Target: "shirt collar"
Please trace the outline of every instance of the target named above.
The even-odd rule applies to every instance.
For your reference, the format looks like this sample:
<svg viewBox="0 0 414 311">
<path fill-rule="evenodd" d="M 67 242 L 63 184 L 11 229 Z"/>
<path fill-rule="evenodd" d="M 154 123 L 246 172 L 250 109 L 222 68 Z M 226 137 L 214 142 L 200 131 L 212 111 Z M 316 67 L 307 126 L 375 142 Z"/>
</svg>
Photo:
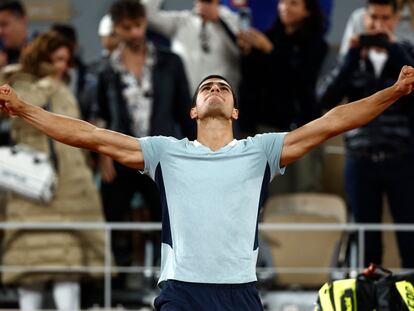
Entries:
<svg viewBox="0 0 414 311">
<path fill-rule="evenodd" d="M 228 146 L 232 147 L 236 145 L 237 144 L 237 140 L 235 139 L 232 140 L 232 141 L 225 146 L 221 147 L 224 148 Z M 195 147 L 203 146 L 205 146 L 196 140 L 194 140 L 193 143 Z"/>
<path fill-rule="evenodd" d="M 121 44 L 116 50 L 114 50 L 110 57 L 110 62 L 112 66 L 116 71 L 121 72 L 126 72 L 127 70 L 122 62 L 121 57 L 122 51 L 125 47 Z M 157 60 L 156 53 L 156 49 L 153 43 L 151 42 L 147 42 L 146 45 L 147 52 L 144 66 L 152 67 L 155 64 Z"/>
</svg>

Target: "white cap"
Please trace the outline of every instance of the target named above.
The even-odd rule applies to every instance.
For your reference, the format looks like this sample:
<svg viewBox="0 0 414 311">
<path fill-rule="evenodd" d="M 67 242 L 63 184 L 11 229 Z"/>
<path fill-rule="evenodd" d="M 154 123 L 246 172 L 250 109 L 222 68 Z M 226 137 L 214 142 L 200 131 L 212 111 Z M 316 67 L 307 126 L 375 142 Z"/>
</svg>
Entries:
<svg viewBox="0 0 414 311">
<path fill-rule="evenodd" d="M 107 15 L 103 16 L 99 23 L 98 33 L 100 37 L 109 36 L 113 33 L 113 25 L 111 17 L 108 13 Z"/>
</svg>

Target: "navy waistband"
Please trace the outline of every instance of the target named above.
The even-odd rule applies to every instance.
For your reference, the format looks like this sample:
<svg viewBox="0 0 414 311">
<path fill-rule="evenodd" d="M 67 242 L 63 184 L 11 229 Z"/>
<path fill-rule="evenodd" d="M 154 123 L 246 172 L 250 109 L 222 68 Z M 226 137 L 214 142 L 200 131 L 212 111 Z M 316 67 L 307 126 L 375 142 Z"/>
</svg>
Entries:
<svg viewBox="0 0 414 311">
<path fill-rule="evenodd" d="M 227 284 L 207 283 L 202 283 L 188 282 L 176 280 L 168 280 L 162 283 L 177 285 L 180 286 L 186 286 L 202 288 L 209 288 L 232 289 L 236 289 L 247 288 L 256 287 L 256 281 L 252 282 L 237 284 Z"/>
</svg>

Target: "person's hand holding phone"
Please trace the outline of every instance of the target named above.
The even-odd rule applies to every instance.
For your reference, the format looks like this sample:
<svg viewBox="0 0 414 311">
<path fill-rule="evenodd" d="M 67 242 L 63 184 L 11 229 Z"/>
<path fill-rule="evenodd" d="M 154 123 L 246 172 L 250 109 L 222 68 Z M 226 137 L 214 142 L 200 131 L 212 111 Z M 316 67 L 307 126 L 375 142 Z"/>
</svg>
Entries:
<svg viewBox="0 0 414 311">
<path fill-rule="evenodd" d="M 380 31 L 363 33 L 361 34 L 352 36 L 349 44 L 350 48 L 361 48 L 361 57 L 365 59 L 368 55 L 369 50 L 373 49 L 379 52 L 383 52 L 387 50 L 390 44 L 396 42 L 396 38 L 394 34 L 390 31 L 384 30 Z"/>
<path fill-rule="evenodd" d="M 359 43 L 362 49 L 363 48 L 383 48 L 381 49 L 387 48 L 390 43 L 390 39 L 388 35 L 386 33 L 378 32 L 379 33 L 375 33 L 361 34 L 359 37 Z"/>
<path fill-rule="evenodd" d="M 363 33 L 359 35 L 359 44 L 361 48 L 366 48 L 370 49 L 371 48 L 379 50 L 387 49 L 389 45 L 397 41 L 396 37 L 392 31 L 392 30 L 387 28 L 385 24 L 381 24 L 375 31 L 370 31 Z"/>
</svg>

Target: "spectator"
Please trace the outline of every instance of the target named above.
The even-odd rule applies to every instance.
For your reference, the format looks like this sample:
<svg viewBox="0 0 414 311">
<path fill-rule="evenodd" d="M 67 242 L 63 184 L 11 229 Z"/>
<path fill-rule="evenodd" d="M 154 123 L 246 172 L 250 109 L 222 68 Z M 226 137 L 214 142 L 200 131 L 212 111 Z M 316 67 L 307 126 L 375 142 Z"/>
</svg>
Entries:
<svg viewBox="0 0 414 311">
<path fill-rule="evenodd" d="M 397 27 L 395 31 L 395 34 L 399 41 L 407 41 L 414 45 L 414 0 L 397 0 L 398 5 L 400 10 L 400 19 Z M 344 33 L 339 50 L 339 55 L 341 59 L 347 52 L 349 48 L 349 44 L 351 37 L 357 34 L 361 34 L 364 30 L 364 18 L 366 18 L 366 8 L 362 7 L 357 9 L 353 11 L 347 22 Z"/>
<path fill-rule="evenodd" d="M 13 64 L 19 62 L 20 53 L 24 46 L 28 43 L 29 39 L 28 23 L 25 9 L 22 3 L 16 0 L 6 0 L 0 2 L 0 43 L 1 47 L 0 52 L 0 68 L 8 64 Z M 10 124 L 9 120 L 0 120 L 0 145 L 10 144 L 10 139 L 9 135 L 10 129 Z"/>
<path fill-rule="evenodd" d="M 265 31 L 269 29 L 272 25 L 277 16 L 277 10 L 278 0 L 241 0 L 237 1 L 229 0 L 222 0 L 221 3 L 229 7 L 233 10 L 237 11 L 242 7 L 248 7 L 251 9 L 252 17 L 252 26 L 257 29 L 261 31 Z M 319 1 L 325 17 L 325 32 L 329 31 L 331 24 L 331 17 L 333 6 L 333 0 L 321 0 Z"/>
<path fill-rule="evenodd" d="M 179 137 L 185 136 L 194 138 L 195 128 L 188 116 L 191 105 L 187 81 L 182 62 L 178 56 L 166 50 L 157 47 L 146 41 L 147 20 L 144 6 L 135 0 L 118 0 L 112 5 L 110 12 L 116 34 L 120 41 L 120 45 L 112 54 L 107 64 L 99 74 L 98 81 L 98 101 L 100 108 L 100 115 L 106 124 L 107 128 L 138 137 L 150 135 L 163 135 Z M 107 221 L 123 221 L 131 217 L 131 201 L 137 193 L 141 193 L 151 214 L 151 219 L 157 221 L 161 220 L 159 196 L 155 183 L 146 176 L 112 161 L 112 159 L 103 156 L 100 160 L 100 168 L 102 181 L 101 192 Z M 121 243 L 114 242 L 114 251 L 117 263 L 123 265 L 130 263 L 129 253 Z M 134 210 L 136 216 L 134 220 L 148 220 L 145 208 Z M 121 237 L 117 235 L 114 239 L 120 241 Z"/>
<path fill-rule="evenodd" d="M 104 232 L 90 230 L 84 231 L 61 230 L 53 231 L 35 230 L 14 230 L 6 231 L 3 247 L 3 266 L 23 266 L 28 270 L 23 272 L 6 271 L 2 275 L 4 283 L 17 285 L 21 310 L 39 310 L 42 306 L 42 293 L 46 283 L 52 282 L 54 299 L 59 310 L 80 310 L 79 282 L 82 277 L 102 275 L 93 273 L 35 272 L 30 269 L 55 266 L 66 268 L 81 266 L 104 266 Z M 13 118 L 12 132 L 15 142 L 26 144 L 40 151 L 55 155 L 58 177 L 58 185 L 53 200 L 47 204 L 36 203 L 15 195 L 10 195 L 6 211 L 6 220 L 10 222 L 103 222 L 103 217 L 99 197 L 91 172 L 87 166 L 82 150 L 55 143 L 49 146 L 47 136 L 32 127 Z M 59 76 L 68 65 L 72 56 L 72 45 L 52 31 L 39 36 L 23 52 L 20 66 L 5 67 L 3 79 L 19 90 L 22 98 L 30 98 L 34 104 L 40 107 L 48 106 L 50 111 L 77 118 L 79 114 L 75 99 L 65 85 L 60 82 Z"/>
<path fill-rule="evenodd" d="M 98 29 L 98 34 L 101 40 L 102 48 L 102 54 L 99 59 L 89 64 L 85 64 L 78 52 L 76 53 L 71 68 L 67 68 L 67 72 L 64 77 L 64 80 L 69 84 L 71 89 L 76 96 L 80 105 L 81 113 L 83 119 L 94 123 L 96 122 L 98 106 L 96 97 L 97 89 L 97 76 L 103 67 L 107 62 L 110 55 L 116 48 L 118 45 L 119 41 L 115 34 L 114 34 L 112 22 L 109 14 L 107 14 L 100 21 Z M 57 32 L 71 41 L 74 46 L 75 51 L 79 51 L 79 47 L 76 30 L 73 26 L 65 24 L 54 24 L 50 29 Z"/>
<path fill-rule="evenodd" d="M 6 56 L 3 63 L 0 63 L 0 67 L 6 64 L 11 64 L 19 62 L 20 53 L 24 46 L 28 43 L 29 39 L 28 23 L 25 9 L 23 5 L 20 1 L 10 0 L 7 0 L 0 2 L 0 38 Z"/>
<path fill-rule="evenodd" d="M 98 29 L 98 33 L 100 40 L 102 48 L 101 54 L 98 59 L 94 60 L 88 67 L 90 72 L 97 76 L 107 64 L 112 53 L 116 50 L 119 45 L 119 39 L 115 33 L 113 26 L 112 20 L 110 14 L 105 14 L 101 19 L 99 23 Z M 95 91 L 95 98 L 96 96 L 96 89 Z"/>
<path fill-rule="evenodd" d="M 206 76 L 213 73 L 222 75 L 228 79 L 237 88 L 240 76 L 239 67 L 239 51 L 235 42 L 235 35 L 238 31 L 238 19 L 236 14 L 232 12 L 227 8 L 219 5 L 219 0 L 196 0 L 193 10 L 175 11 L 165 11 L 159 10 L 163 0 L 144 0 L 143 2 L 146 6 L 150 28 L 159 32 L 171 40 L 172 50 L 182 57 L 190 85 L 190 90 L 194 92 L 199 82 Z"/>
<path fill-rule="evenodd" d="M 96 90 L 96 77 L 93 73 L 89 72 L 88 66 L 83 61 L 79 53 L 79 46 L 77 33 L 75 28 L 68 24 L 53 24 L 50 29 L 57 32 L 72 44 L 74 53 L 73 61 L 70 67 L 65 69 L 67 70 L 62 77 L 66 82 L 73 93 L 76 97 L 79 104 L 82 118 L 89 121 L 93 120 L 95 118 L 96 110 L 94 99 Z"/>
<path fill-rule="evenodd" d="M 103 50 L 102 56 L 105 57 L 111 55 L 114 50 L 118 47 L 119 41 L 119 40 L 114 31 L 112 22 L 111 17 L 109 14 L 107 14 L 101 18 L 99 25 L 98 32 Z"/>
<path fill-rule="evenodd" d="M 382 219 L 383 195 L 387 196 L 393 218 L 396 223 L 414 223 L 414 198 L 412 194 L 414 187 L 414 164 L 412 160 L 414 152 L 413 117 L 414 108 L 412 104 L 413 96 L 401 98 L 392 108 L 386 110 L 383 114 L 364 126 L 345 133 L 346 156 L 345 173 L 346 192 L 349 206 L 357 223 L 380 223 Z M 398 22 L 398 10 L 396 2 L 392 0 L 368 0 L 364 22 L 364 35 L 381 33 L 386 36 L 384 40 L 365 44 L 360 35 L 353 36 L 350 41 L 350 48 L 340 66 L 334 70 L 323 85 L 321 91 L 321 103 L 326 108 L 340 103 L 345 96 L 351 101 L 358 100 L 392 84 L 393 80 L 398 77 L 401 64 L 414 64 L 413 48 L 409 43 L 398 43 L 394 33 Z M 381 264 L 382 256 L 381 232 L 366 232 L 365 237 L 365 265 L 372 263 Z M 403 267 L 412 268 L 414 264 L 413 232 L 396 232 Z"/>
<path fill-rule="evenodd" d="M 240 107 L 244 113 L 240 115 L 240 127 L 242 132 L 249 135 L 261 131 L 273 130 L 288 131 L 302 125 L 319 116 L 320 113 L 317 108 L 315 94 L 316 82 L 327 51 L 327 45 L 323 37 L 323 17 L 318 0 L 281 0 L 278 4 L 278 17 L 271 29 L 264 33 L 252 28 L 241 32 L 239 36 L 239 44 L 245 54 L 242 68 L 243 76 L 240 89 Z M 305 191 L 313 191 L 320 190 L 321 184 L 321 158 L 317 150 L 302 160 L 298 167 L 292 166 L 286 177 L 274 187 L 280 187 L 280 192 Z M 287 184 L 282 186 L 283 182 Z"/>
</svg>

